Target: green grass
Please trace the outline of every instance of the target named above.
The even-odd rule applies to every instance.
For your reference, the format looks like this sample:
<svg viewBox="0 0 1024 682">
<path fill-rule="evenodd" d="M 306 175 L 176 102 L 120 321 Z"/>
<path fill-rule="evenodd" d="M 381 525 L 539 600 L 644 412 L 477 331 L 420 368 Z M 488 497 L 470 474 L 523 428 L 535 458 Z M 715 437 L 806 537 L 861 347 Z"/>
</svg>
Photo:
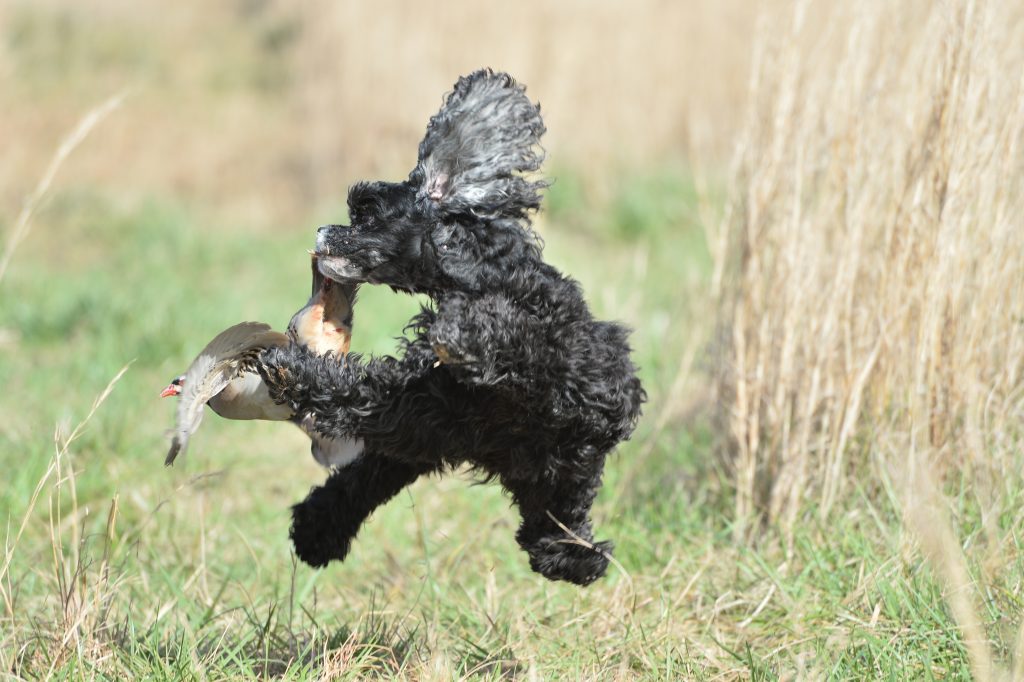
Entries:
<svg viewBox="0 0 1024 682">
<path fill-rule="evenodd" d="M 160 200 L 125 206 L 87 188 L 64 192 L 51 201 L 0 287 L 0 513 L 12 562 L 1 583 L 10 603 L 0 604 L 0 672 L 17 677 L 211 679 L 280 675 L 290 679 L 400 674 L 414 678 L 667 679 L 951 679 L 969 677 L 966 653 L 936 581 L 903 537 L 898 513 L 879 499 L 854 498 L 824 526 L 810 510 L 790 546 L 769 527 L 752 547 L 733 542 L 729 485 L 711 454 L 715 435 L 697 407 L 710 398 L 698 369 L 679 395 L 670 393 L 684 348 L 711 338 L 699 296 L 711 269 L 686 175 L 669 173 L 627 182 L 611 206 L 588 212 L 586 197 L 570 181 L 554 185 L 551 212 L 541 223 L 550 259 L 582 281 L 598 314 L 629 322 L 651 400 L 636 437 L 611 459 L 594 514 L 599 537 L 616 541 L 618 566 L 588 590 L 546 581 L 531 572 L 513 540 L 517 513 L 495 485 L 473 486 L 467 476 L 421 480 L 373 516 L 345 563 L 317 571 L 296 564 L 289 550 L 287 508 L 323 479 L 300 432 L 288 425 L 228 422 L 209 416 L 179 467 L 162 467 L 174 407 L 156 394 L 218 330 L 246 318 L 283 326 L 307 296 L 310 225 L 286 226 L 276 233 L 257 232 Z M 388 353 L 417 301 L 366 287 L 357 306 L 355 349 Z M 1023 570 L 1019 559 L 996 576 L 973 564 L 987 580 L 983 616 L 1003 654 L 1011 649 Z M 54 429 L 66 434 L 83 419 L 109 380 L 127 363 L 131 366 L 62 457 L 59 475 L 46 475 L 55 459 Z M 984 546 L 982 523 L 964 492 L 957 499 L 960 537 Z M 1016 518 L 1004 519 L 1006 555 L 1020 558 Z M 30 502 L 41 479 L 39 503 Z"/>
</svg>

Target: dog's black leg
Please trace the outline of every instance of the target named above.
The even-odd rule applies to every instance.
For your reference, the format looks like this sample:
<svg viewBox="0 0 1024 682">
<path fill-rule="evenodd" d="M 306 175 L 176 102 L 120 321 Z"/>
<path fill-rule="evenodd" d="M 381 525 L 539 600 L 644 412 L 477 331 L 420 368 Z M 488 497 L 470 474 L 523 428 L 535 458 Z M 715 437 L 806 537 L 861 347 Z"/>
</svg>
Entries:
<svg viewBox="0 0 1024 682">
<path fill-rule="evenodd" d="M 333 560 L 343 561 L 349 551 L 351 542 L 368 516 L 378 507 L 432 468 L 424 464 L 399 462 L 369 450 L 351 463 L 333 472 L 322 486 L 313 488 L 305 500 L 292 508 L 293 519 L 290 534 L 297 556 L 310 566 L 321 567 Z"/>
<path fill-rule="evenodd" d="M 362 437 L 383 430 L 379 423 L 382 412 L 393 408 L 393 402 L 401 399 L 408 383 L 424 378 L 437 358 L 425 343 L 421 348 L 409 347 L 401 360 L 385 356 L 366 360 L 354 354 L 341 358 L 333 356 L 319 356 L 293 343 L 290 347 L 267 349 L 255 364 L 274 401 L 288 405 L 299 415 L 312 414 L 316 419 L 316 429 L 322 435 L 333 438 Z"/>
<path fill-rule="evenodd" d="M 590 516 L 590 510 L 600 484 L 601 466 L 592 466 L 592 474 L 581 479 L 578 471 L 547 483 L 502 480 L 505 487 L 510 490 L 520 510 L 522 521 L 516 537 L 519 544 L 529 554 L 531 569 L 552 580 L 564 580 L 580 585 L 588 585 L 605 574 L 613 547 L 612 542 L 594 542 Z M 603 465 L 604 455 L 595 455 Z M 584 455 L 589 458 L 596 457 L 591 451 Z"/>
</svg>

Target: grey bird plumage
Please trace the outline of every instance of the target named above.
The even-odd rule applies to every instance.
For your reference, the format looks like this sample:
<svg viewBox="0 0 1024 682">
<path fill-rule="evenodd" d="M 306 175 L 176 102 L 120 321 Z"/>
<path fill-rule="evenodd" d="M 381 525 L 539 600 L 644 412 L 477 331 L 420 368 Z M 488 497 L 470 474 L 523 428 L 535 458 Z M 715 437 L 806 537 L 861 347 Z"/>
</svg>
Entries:
<svg viewBox="0 0 1024 682">
<path fill-rule="evenodd" d="M 269 325 L 259 322 L 245 322 L 235 325 L 220 333 L 199 353 L 185 374 L 175 379 L 162 395 L 179 395 L 174 434 L 165 461 L 169 466 L 186 450 L 190 437 L 200 426 L 206 404 L 221 417 L 234 420 L 294 421 L 311 439 L 311 452 L 317 462 L 326 467 L 338 467 L 347 464 L 362 452 L 362 442 L 344 438 L 326 438 L 317 433 L 313 417 L 297 415 L 287 406 L 275 403 L 270 397 L 262 378 L 254 369 L 253 362 L 260 352 L 272 347 L 287 347 L 291 342 L 303 346 L 320 355 L 331 353 L 341 356 L 349 352 L 353 307 L 356 291 L 355 285 L 341 285 L 326 279 L 319 273 L 314 255 L 312 265 L 313 278 L 311 299 L 290 320 L 287 334 L 271 330 Z"/>
<path fill-rule="evenodd" d="M 165 462 L 169 466 L 187 447 L 190 437 L 199 427 L 207 404 L 220 415 L 230 419 L 255 419 L 284 420 L 293 416 L 289 408 L 274 404 L 267 394 L 265 401 L 260 400 L 260 393 L 266 394 L 266 389 L 258 374 L 247 373 L 247 360 L 253 356 L 253 352 L 274 346 L 286 346 L 290 340 L 286 335 L 273 331 L 269 325 L 257 322 L 244 322 L 233 326 L 217 335 L 198 355 L 178 383 L 181 387 L 177 409 L 175 432 Z"/>
</svg>

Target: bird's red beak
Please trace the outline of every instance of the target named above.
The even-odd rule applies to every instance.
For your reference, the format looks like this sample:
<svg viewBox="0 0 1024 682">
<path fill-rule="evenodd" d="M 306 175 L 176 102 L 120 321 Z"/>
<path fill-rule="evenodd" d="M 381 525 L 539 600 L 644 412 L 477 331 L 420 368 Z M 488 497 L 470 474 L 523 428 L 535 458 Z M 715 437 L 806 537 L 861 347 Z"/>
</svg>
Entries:
<svg viewBox="0 0 1024 682">
<path fill-rule="evenodd" d="M 160 394 L 161 398 L 173 396 L 177 395 L 180 391 L 180 387 L 174 384 L 169 384 Z"/>
</svg>

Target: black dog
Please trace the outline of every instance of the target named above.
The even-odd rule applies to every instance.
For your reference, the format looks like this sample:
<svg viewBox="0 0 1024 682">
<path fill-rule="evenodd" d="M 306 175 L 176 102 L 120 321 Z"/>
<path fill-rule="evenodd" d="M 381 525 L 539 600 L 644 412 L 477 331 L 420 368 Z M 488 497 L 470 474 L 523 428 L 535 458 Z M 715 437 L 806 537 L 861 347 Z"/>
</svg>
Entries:
<svg viewBox="0 0 1024 682">
<path fill-rule="evenodd" d="M 599 488 L 606 455 L 633 432 L 645 396 L 631 359 L 625 327 L 593 319 L 578 284 L 542 261 L 540 242 L 530 227 L 529 213 L 539 208 L 546 182 L 521 175 L 538 170 L 543 159 L 537 145 L 545 129 L 539 111 L 510 76 L 485 70 L 460 79 L 439 113 L 429 123 L 416 167 L 404 183 L 359 183 L 349 191 L 349 226 L 324 226 L 318 231 L 317 248 L 322 274 L 342 283 L 381 283 L 400 291 L 427 293 L 437 306 L 414 317 L 400 358 L 318 357 L 296 346 L 265 353 L 261 371 L 276 400 L 315 417 L 318 430 L 331 437 L 358 437 L 365 441 L 365 455 L 337 472 L 293 509 L 292 537 L 298 557 L 314 567 L 344 558 L 363 521 L 377 507 L 420 476 L 466 463 L 503 484 L 523 516 L 516 540 L 529 555 L 531 567 L 548 578 L 587 585 L 605 573 L 612 544 L 593 541 L 589 511 Z"/>
</svg>

